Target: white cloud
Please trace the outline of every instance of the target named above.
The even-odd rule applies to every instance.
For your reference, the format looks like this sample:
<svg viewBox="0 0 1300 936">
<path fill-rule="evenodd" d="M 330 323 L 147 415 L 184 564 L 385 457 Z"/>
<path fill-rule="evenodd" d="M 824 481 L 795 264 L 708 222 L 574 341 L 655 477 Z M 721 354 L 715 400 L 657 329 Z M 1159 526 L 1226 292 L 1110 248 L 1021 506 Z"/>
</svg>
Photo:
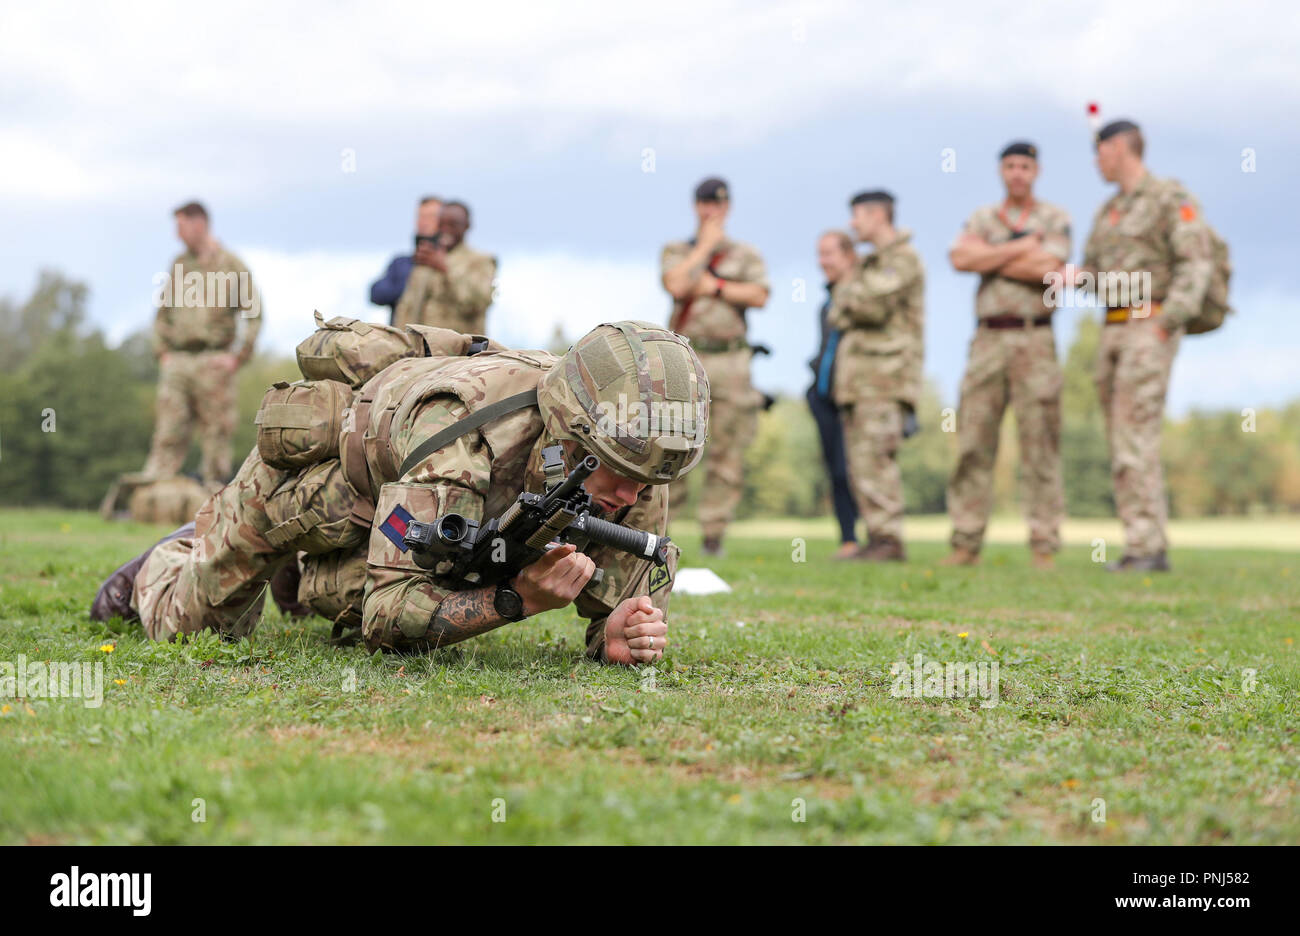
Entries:
<svg viewBox="0 0 1300 936">
<path fill-rule="evenodd" d="M 1072 2 L 1038 6 L 1017 2 L 873 7 L 848 0 L 797 3 L 668 1 L 655 4 L 367 4 L 338 9 L 300 1 L 272 5 L 236 0 L 212 9 L 162 3 L 120 6 L 46 3 L 9 8 L 0 38 L 0 78 L 7 90 L 5 123 L 21 128 L 20 146 L 6 155 L 0 194 L 24 198 L 76 198 L 88 191 L 118 197 L 187 180 L 192 188 L 209 192 L 281 185 L 258 147 L 280 137 L 346 140 L 368 128 L 447 127 L 455 150 L 469 150 L 477 134 L 520 125 L 520 155 L 595 135 L 607 146 L 630 133 L 680 132 L 697 147 L 753 142 L 832 111 L 844 100 L 926 109 L 1006 104 L 1056 107 L 1081 116 L 1084 101 L 1099 97 L 1107 113 L 1160 113 L 1161 119 L 1222 128 L 1262 107 L 1292 114 L 1300 100 L 1300 11 L 1283 1 L 1257 4 L 1249 17 L 1219 3 Z"/>
<path fill-rule="evenodd" d="M 488 328 L 494 337 L 511 347 L 540 348 L 549 346 L 557 325 L 571 342 L 602 322 L 621 319 L 639 319 L 659 323 L 667 320 L 668 302 L 659 283 L 656 264 L 602 259 L 555 251 L 532 254 L 509 254 L 501 259 L 497 299 L 489 311 Z M 262 349 L 288 355 L 314 327 L 313 311 L 318 309 L 326 319 L 339 315 L 387 324 L 389 309 L 369 304 L 369 285 L 382 274 L 391 257 L 379 253 L 324 251 L 294 252 L 255 246 L 239 251 L 262 291 L 267 316 L 258 343 Z"/>
<path fill-rule="evenodd" d="M 328 251 L 289 252 L 271 248 L 255 247 L 238 251 L 260 288 L 265 306 L 265 318 L 259 338 L 259 348 L 292 355 L 294 347 L 315 329 L 313 312 L 319 310 L 325 319 L 341 315 L 366 321 L 388 323 L 388 309 L 369 304 L 369 285 L 382 275 L 391 258 L 378 253 L 355 253 Z"/>
<path fill-rule="evenodd" d="M 630 319 L 661 323 L 668 319 L 669 302 L 659 282 L 657 265 L 652 262 L 632 262 L 586 257 L 559 251 L 532 254 L 510 255 L 501 258 L 497 301 L 489 312 L 488 331 L 508 345 L 516 347 L 548 347 L 557 324 L 571 343 L 602 322 Z"/>
</svg>

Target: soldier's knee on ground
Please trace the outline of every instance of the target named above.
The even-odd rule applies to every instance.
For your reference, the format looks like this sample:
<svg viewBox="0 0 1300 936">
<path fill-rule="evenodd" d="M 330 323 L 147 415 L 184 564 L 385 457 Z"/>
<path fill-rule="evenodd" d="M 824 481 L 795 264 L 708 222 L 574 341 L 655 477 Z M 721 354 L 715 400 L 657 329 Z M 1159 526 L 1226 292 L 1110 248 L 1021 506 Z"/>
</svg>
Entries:
<svg viewBox="0 0 1300 936">
<path fill-rule="evenodd" d="M 367 574 L 366 555 L 369 547 L 364 544 L 350 552 L 341 550 L 314 556 L 308 555 L 302 559 L 302 572 L 298 590 L 298 602 L 312 609 L 314 613 L 346 627 L 360 627 Z"/>
</svg>

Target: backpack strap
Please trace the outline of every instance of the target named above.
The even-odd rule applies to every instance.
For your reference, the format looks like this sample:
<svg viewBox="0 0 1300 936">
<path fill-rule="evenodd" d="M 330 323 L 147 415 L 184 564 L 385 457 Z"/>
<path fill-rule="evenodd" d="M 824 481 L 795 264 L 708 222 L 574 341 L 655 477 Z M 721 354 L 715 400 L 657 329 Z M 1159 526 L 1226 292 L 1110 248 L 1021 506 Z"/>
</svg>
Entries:
<svg viewBox="0 0 1300 936">
<path fill-rule="evenodd" d="M 538 398 L 537 389 L 531 389 L 503 399 L 479 409 L 429 438 L 408 455 L 402 464 L 398 474 L 399 479 L 430 455 L 454 441 L 497 418 L 537 404 Z"/>
</svg>

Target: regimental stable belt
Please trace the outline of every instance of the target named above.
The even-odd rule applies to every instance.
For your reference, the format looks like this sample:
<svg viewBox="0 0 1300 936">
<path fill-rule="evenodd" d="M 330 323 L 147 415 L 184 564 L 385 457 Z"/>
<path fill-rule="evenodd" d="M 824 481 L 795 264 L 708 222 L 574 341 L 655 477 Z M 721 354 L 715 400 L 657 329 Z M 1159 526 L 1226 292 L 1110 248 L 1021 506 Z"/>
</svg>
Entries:
<svg viewBox="0 0 1300 936">
<path fill-rule="evenodd" d="M 1022 329 L 1050 326 L 1052 321 L 1052 314 L 1050 313 L 1029 320 L 1013 314 L 1006 314 L 979 319 L 979 326 L 992 329 Z"/>
<path fill-rule="evenodd" d="M 1116 308 L 1106 310 L 1104 321 L 1105 325 L 1125 324 L 1134 319 L 1139 320 L 1155 317 L 1161 314 L 1163 303 L 1155 302 L 1145 306 Z"/>
</svg>

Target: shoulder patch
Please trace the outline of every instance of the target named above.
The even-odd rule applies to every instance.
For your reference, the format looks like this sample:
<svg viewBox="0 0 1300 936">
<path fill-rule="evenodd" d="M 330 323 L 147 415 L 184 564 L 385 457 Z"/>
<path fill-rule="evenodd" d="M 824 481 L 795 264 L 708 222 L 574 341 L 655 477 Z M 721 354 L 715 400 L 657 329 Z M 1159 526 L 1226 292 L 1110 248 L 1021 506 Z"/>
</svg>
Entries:
<svg viewBox="0 0 1300 936">
<path fill-rule="evenodd" d="M 1189 202 L 1183 202 L 1180 206 L 1180 216 L 1183 222 L 1192 222 L 1196 220 L 1197 212 L 1195 205 Z"/>
<path fill-rule="evenodd" d="M 671 572 L 670 572 L 667 564 L 660 566 L 656 566 L 651 569 L 648 580 L 648 589 L 650 594 L 653 594 L 666 585 L 670 584 L 672 580 Z"/>
<path fill-rule="evenodd" d="M 393 510 L 381 525 L 380 529 L 396 546 L 403 554 L 409 550 L 403 538 L 413 517 L 400 503 Z"/>
</svg>

